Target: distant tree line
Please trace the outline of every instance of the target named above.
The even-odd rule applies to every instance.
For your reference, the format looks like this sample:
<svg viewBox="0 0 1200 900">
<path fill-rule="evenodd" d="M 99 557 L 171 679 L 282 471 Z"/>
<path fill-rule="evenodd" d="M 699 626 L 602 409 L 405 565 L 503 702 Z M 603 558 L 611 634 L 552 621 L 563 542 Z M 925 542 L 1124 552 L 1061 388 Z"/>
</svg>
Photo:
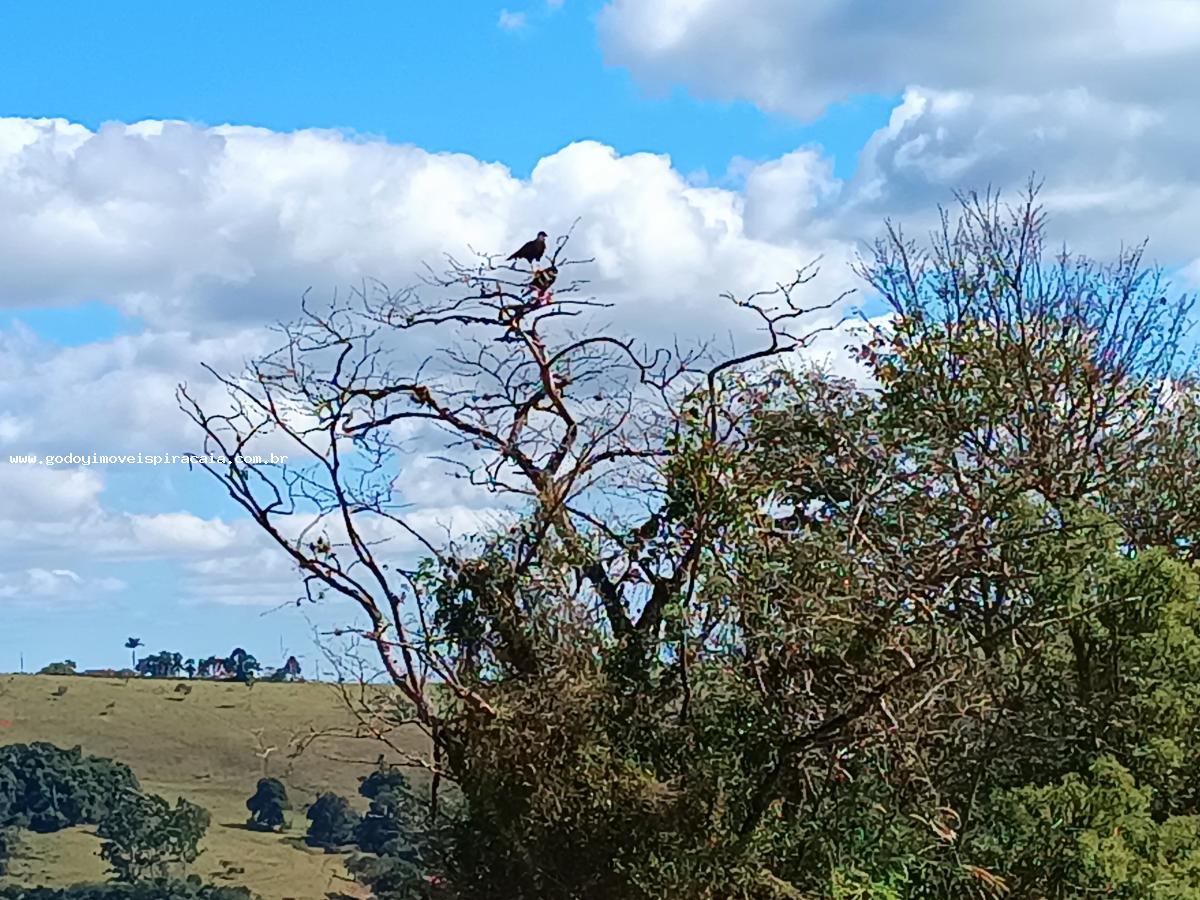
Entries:
<svg viewBox="0 0 1200 900">
<path fill-rule="evenodd" d="M 185 674 L 190 678 L 194 678 L 248 682 L 259 680 L 278 682 L 303 680 L 301 666 L 294 655 L 288 657 L 283 666 L 276 669 L 264 669 L 256 657 L 238 646 L 227 656 L 213 656 L 197 659 L 184 659 L 180 653 L 165 651 L 138 660 L 135 666 L 137 675 L 164 678 L 178 678 Z"/>
<path fill-rule="evenodd" d="M 177 678 L 181 677 L 248 682 L 259 680 L 274 682 L 303 681 L 301 665 L 294 655 L 289 656 L 282 667 L 264 669 L 256 657 L 239 646 L 226 657 L 215 655 L 200 659 L 186 658 L 180 653 L 165 650 L 139 658 L 132 654 L 132 668 L 87 670 L 81 673 L 77 671 L 77 664 L 70 659 L 48 664 L 38 672 L 42 675 L 75 675 L 80 674 L 97 677 L 134 677 Z M 136 639 L 131 637 L 125 646 L 132 650 L 142 644 Z"/>
</svg>

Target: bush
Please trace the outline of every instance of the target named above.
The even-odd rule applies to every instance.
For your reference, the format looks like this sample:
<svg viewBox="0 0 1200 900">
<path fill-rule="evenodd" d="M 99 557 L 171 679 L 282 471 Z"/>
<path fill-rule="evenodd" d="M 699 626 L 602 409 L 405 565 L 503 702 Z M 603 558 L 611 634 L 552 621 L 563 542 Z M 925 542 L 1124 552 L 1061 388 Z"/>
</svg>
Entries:
<svg viewBox="0 0 1200 900">
<path fill-rule="evenodd" d="M 291 808 L 284 785 L 278 779 L 265 777 L 259 780 L 255 794 L 246 801 L 246 806 L 251 814 L 248 820 L 248 826 L 257 830 L 271 830 L 280 829 L 286 826 L 284 813 Z"/>
<path fill-rule="evenodd" d="M 8 866 L 8 862 L 13 846 L 13 834 L 10 829 L 0 828 L 0 876 L 7 874 Z"/>
<path fill-rule="evenodd" d="M 320 795 L 306 813 L 310 823 L 306 836 L 306 842 L 312 846 L 331 848 L 346 846 L 354 843 L 361 819 L 358 813 L 352 809 L 347 798 L 328 792 Z"/>
<path fill-rule="evenodd" d="M 63 888 L 9 886 L 0 888 L 0 900 L 256 900 L 256 896 L 246 888 L 208 885 L 202 884 L 198 878 L 192 876 L 183 881 L 168 881 L 144 882 L 136 884 L 81 884 Z"/>
<path fill-rule="evenodd" d="M 118 880 L 128 882 L 139 881 L 149 877 L 165 877 L 171 865 L 192 863 L 200 854 L 199 843 L 210 823 L 210 814 L 204 809 L 180 798 L 173 809 L 164 798 L 156 795 L 131 795 L 101 822 L 97 833 L 103 840 L 100 855 L 112 868 Z"/>
<path fill-rule="evenodd" d="M 72 660 L 66 660 L 64 661 L 51 663 L 41 669 L 38 673 L 40 675 L 76 675 L 76 663 Z"/>
<path fill-rule="evenodd" d="M 408 779 L 399 771 L 381 766 L 376 771 L 361 779 L 359 794 L 371 800 L 369 809 L 358 827 L 356 834 L 357 843 L 361 850 L 382 855 L 397 854 L 408 846 L 414 820 L 412 812 L 413 800 Z"/>
<path fill-rule="evenodd" d="M 18 825 L 39 832 L 50 832 L 77 825 L 98 824 L 119 802 L 124 795 L 138 792 L 140 787 L 135 775 L 127 766 L 106 758 L 84 756 L 79 746 L 66 751 L 46 742 L 0 746 L 0 825 Z"/>
<path fill-rule="evenodd" d="M 435 880 L 427 877 L 419 861 L 407 854 L 397 856 L 356 856 L 347 861 L 347 869 L 361 883 L 370 889 L 375 900 L 434 900 L 438 898 L 452 896 L 444 891 L 440 892 Z"/>
</svg>

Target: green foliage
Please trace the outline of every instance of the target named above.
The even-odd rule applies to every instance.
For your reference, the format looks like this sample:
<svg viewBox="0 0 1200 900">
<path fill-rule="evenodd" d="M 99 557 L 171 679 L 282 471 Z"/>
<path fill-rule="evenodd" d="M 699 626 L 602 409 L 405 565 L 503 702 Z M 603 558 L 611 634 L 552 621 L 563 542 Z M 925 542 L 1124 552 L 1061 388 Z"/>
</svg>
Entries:
<svg viewBox="0 0 1200 900">
<path fill-rule="evenodd" d="M 297 396 L 334 387 L 364 404 L 359 421 L 428 417 L 486 455 L 472 480 L 529 498 L 519 522 L 438 549 L 398 588 L 371 598 L 351 571 L 383 572 L 362 539 L 305 560 L 317 579 L 367 608 L 379 652 L 436 748 L 427 808 L 400 823 L 401 796 L 380 773 L 372 784 L 373 825 L 358 826 L 344 799 L 325 794 L 309 812 L 313 843 L 343 844 L 357 825 L 364 843 L 388 851 L 354 866 L 383 893 L 474 900 L 704 900 L 1148 897 L 1199 900 L 1200 700 L 1200 384 L 1180 363 L 1179 339 L 1192 300 L 1171 304 L 1135 249 L 1108 266 L 1048 250 L 1033 198 L 1014 211 L 971 197 L 926 247 L 890 230 L 858 272 L 892 314 L 857 349 L 872 389 L 819 369 L 773 359 L 800 329 L 796 286 L 744 303 L 768 326 L 769 346 L 733 360 L 633 364 L 598 348 L 625 344 L 606 335 L 557 339 L 552 325 L 500 349 L 447 348 L 453 376 L 433 389 L 385 373 L 373 337 L 393 317 L 369 306 L 360 335 L 348 310 L 312 324 L 313 346 L 370 361 L 368 382 L 346 387 L 301 336 L 288 347 Z M 378 505 L 377 494 L 345 482 L 320 488 L 343 504 L 344 521 Z M 478 322 L 457 299 L 444 316 L 418 310 L 436 329 Z M 354 426 L 361 448 L 381 444 L 380 471 L 394 449 L 370 423 Z M 425 699 L 428 672 L 444 677 L 436 703 Z"/>
<path fill-rule="evenodd" d="M 394 855 L 409 848 L 417 817 L 416 806 L 408 779 L 401 772 L 382 766 L 361 780 L 359 793 L 372 801 L 356 830 L 356 842 L 361 850 L 374 854 Z"/>
<path fill-rule="evenodd" d="M 436 880 L 424 874 L 424 867 L 408 855 L 390 855 L 386 856 L 356 856 L 347 861 L 347 868 L 360 882 L 368 887 L 376 900 L 452 900 L 454 894 L 438 884 Z"/>
<path fill-rule="evenodd" d="M 97 832 L 102 841 L 100 855 L 109 864 L 118 880 L 129 882 L 166 877 L 171 866 L 192 863 L 200 855 L 199 845 L 210 823 L 210 814 L 204 809 L 180 798 L 173 808 L 162 796 L 130 793 L 101 822 Z"/>
<path fill-rule="evenodd" d="M 79 746 L 67 751 L 48 743 L 38 742 L 29 744 L 14 744 L 0 747 L 0 819 L 0 824 L 14 824 L 39 832 L 50 832 L 75 825 L 98 824 L 127 793 L 139 790 L 137 779 L 128 767 L 108 759 L 84 756 Z"/>
<path fill-rule="evenodd" d="M 163 651 L 136 661 L 135 669 L 138 675 L 162 678 L 179 677 L 184 670 L 183 657 L 179 652 Z"/>
<path fill-rule="evenodd" d="M 276 682 L 282 682 L 303 681 L 301 667 L 299 662 L 294 655 L 288 657 L 283 666 L 272 672 L 268 680 Z"/>
<path fill-rule="evenodd" d="M 285 812 L 291 809 L 285 786 L 278 779 L 265 777 L 258 782 L 255 794 L 246 801 L 246 806 L 251 814 L 248 821 L 250 827 L 260 830 L 277 830 L 286 826 Z"/>
<path fill-rule="evenodd" d="M 991 854 L 995 866 L 1006 871 L 1008 885 L 1017 897 L 1042 892 L 1049 896 L 1102 896 L 1132 900 L 1171 900 L 1200 896 L 1200 816 L 1169 816 L 1158 821 L 1151 813 L 1152 792 L 1138 787 L 1130 773 L 1109 755 L 1098 757 L 1086 774 L 1071 772 L 1055 783 L 996 792 L 989 805 L 989 818 L 978 841 L 980 853 Z"/>
<path fill-rule="evenodd" d="M 0 900 L 255 900 L 256 896 L 246 888 L 208 885 L 202 884 L 198 878 L 191 876 L 185 881 L 158 880 L 135 883 L 85 884 L 62 888 L 6 886 L 0 888 Z"/>
<path fill-rule="evenodd" d="M 44 675 L 60 676 L 76 674 L 76 663 L 72 660 L 66 660 L 64 661 L 51 663 L 43 667 L 37 674 Z"/>
<path fill-rule="evenodd" d="M 8 869 L 8 861 L 12 854 L 15 838 L 13 830 L 5 827 L 0 827 L 0 875 L 6 874 Z"/>
<path fill-rule="evenodd" d="M 310 822 L 306 835 L 306 842 L 313 846 L 335 848 L 353 844 L 362 818 L 350 805 L 346 798 L 328 791 L 320 795 L 307 811 L 306 815 Z"/>
</svg>

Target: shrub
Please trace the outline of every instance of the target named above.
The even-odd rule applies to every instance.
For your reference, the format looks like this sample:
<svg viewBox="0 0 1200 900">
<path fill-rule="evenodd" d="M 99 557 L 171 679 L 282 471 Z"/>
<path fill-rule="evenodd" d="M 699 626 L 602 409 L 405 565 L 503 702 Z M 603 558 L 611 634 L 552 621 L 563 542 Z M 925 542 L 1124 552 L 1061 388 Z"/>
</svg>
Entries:
<svg viewBox="0 0 1200 900">
<path fill-rule="evenodd" d="M 13 843 L 13 832 L 9 829 L 0 827 L 0 876 L 7 874 L 8 864 L 8 860 L 11 854 Z"/>
<path fill-rule="evenodd" d="M 210 823 L 210 814 L 204 809 L 180 798 L 172 808 L 160 795 L 131 794 L 103 820 L 97 833 L 103 840 L 100 855 L 111 866 L 118 880 L 128 882 L 139 881 L 149 877 L 165 877 L 171 865 L 192 863 L 200 854 L 199 843 Z"/>
<path fill-rule="evenodd" d="M 127 766 L 106 758 L 84 756 L 79 747 L 65 750 L 45 742 L 0 746 L 0 824 L 24 826 L 38 832 L 50 832 L 77 825 L 98 824 L 125 794 L 138 792 L 140 787 L 132 771 Z"/>
<path fill-rule="evenodd" d="M 352 809 L 347 799 L 339 795 L 328 792 L 320 795 L 306 813 L 310 823 L 306 836 L 306 842 L 312 846 L 329 848 L 340 847 L 354 843 L 361 819 L 358 813 Z"/>
<path fill-rule="evenodd" d="M 255 794 L 246 801 L 246 806 L 251 814 L 247 823 L 249 827 L 259 830 L 275 830 L 286 826 L 284 813 L 291 808 L 284 785 L 278 779 L 265 777 L 259 780 Z"/>
<path fill-rule="evenodd" d="M 37 674 L 44 675 L 76 675 L 76 663 L 72 660 L 66 660 L 64 661 L 51 663 L 41 669 Z"/>
<path fill-rule="evenodd" d="M 408 845 L 414 819 L 412 812 L 413 800 L 408 779 L 402 772 L 382 766 L 361 780 L 359 794 L 370 799 L 369 809 L 357 829 L 356 838 L 358 846 L 364 851 L 382 855 L 398 853 Z"/>
<path fill-rule="evenodd" d="M 183 881 L 169 881 L 143 882 L 135 884 L 79 884 L 64 888 L 8 886 L 0 888 L 0 900 L 256 900 L 256 896 L 246 888 L 208 885 L 202 884 L 197 877 L 191 876 Z"/>
</svg>

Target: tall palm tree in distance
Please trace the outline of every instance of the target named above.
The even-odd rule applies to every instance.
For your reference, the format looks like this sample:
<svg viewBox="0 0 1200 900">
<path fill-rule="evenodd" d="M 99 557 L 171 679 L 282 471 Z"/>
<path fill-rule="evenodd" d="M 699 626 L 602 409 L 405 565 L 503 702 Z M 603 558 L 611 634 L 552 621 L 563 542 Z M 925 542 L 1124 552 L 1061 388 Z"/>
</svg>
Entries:
<svg viewBox="0 0 1200 900">
<path fill-rule="evenodd" d="M 142 641 L 136 637 L 129 637 L 124 646 L 126 648 L 131 650 L 131 667 L 136 668 L 136 648 L 142 646 Z"/>
</svg>

